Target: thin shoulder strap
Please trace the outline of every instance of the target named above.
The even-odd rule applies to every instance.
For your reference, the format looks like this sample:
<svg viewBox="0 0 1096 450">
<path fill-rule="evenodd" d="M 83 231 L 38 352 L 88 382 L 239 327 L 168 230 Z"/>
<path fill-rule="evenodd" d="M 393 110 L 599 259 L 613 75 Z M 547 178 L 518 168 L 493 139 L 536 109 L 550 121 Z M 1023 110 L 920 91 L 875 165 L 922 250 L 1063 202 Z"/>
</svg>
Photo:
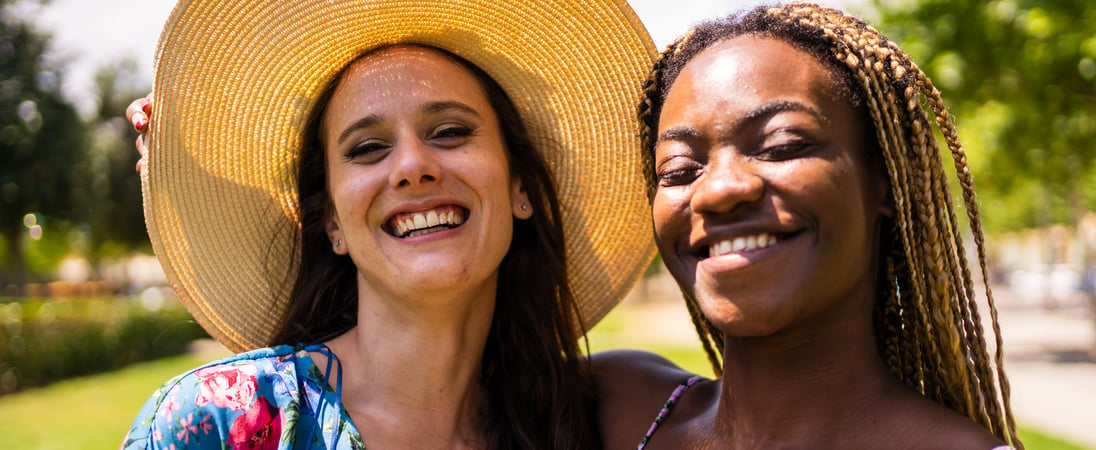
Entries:
<svg viewBox="0 0 1096 450">
<path fill-rule="evenodd" d="M 329 387 L 330 377 L 332 373 L 333 363 L 337 366 L 335 371 L 336 382 L 334 396 L 332 401 L 341 401 L 342 375 L 342 369 L 341 362 L 333 352 L 326 344 L 321 343 L 307 346 L 302 349 L 306 352 L 317 352 L 323 354 L 326 358 L 327 362 L 323 374 L 323 379 L 319 387 L 319 394 L 318 401 L 315 405 L 311 405 L 311 414 L 315 421 L 315 425 L 307 428 L 308 434 L 297 437 L 297 442 L 311 443 L 314 434 L 317 429 L 321 429 L 324 425 L 324 416 L 326 411 L 324 407 L 325 401 L 328 396 L 325 390 Z M 301 394 L 302 401 L 307 404 L 308 400 L 308 396 L 304 391 Z"/>
<path fill-rule="evenodd" d="M 643 450 L 650 439 L 661 424 L 670 414 L 680 397 L 691 387 L 704 379 L 702 376 L 694 376 L 679 384 L 672 393 L 664 405 L 660 410 L 642 440 L 637 446 L 637 450 Z"/>
</svg>

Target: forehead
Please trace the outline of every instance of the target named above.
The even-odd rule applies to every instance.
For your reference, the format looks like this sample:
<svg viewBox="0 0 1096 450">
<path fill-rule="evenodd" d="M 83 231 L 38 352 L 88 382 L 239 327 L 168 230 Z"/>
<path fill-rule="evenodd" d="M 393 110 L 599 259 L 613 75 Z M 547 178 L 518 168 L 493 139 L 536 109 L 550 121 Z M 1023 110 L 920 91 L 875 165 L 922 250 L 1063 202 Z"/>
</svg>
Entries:
<svg viewBox="0 0 1096 450">
<path fill-rule="evenodd" d="M 799 104 L 823 113 L 822 116 L 843 115 L 851 112 L 852 106 L 844 97 L 834 74 L 820 61 L 810 54 L 776 38 L 746 35 L 717 42 L 695 56 L 686 64 L 669 89 L 662 108 L 659 128 L 686 126 L 692 128 L 710 125 L 724 132 L 731 132 L 740 121 L 754 116 L 767 107 L 777 104 Z"/>
<path fill-rule="evenodd" d="M 717 42 L 695 56 L 683 69 L 670 91 L 671 94 L 681 81 L 687 81 L 693 89 L 708 90 L 712 89 L 725 90 L 732 87 L 738 93 L 751 93 L 755 94 L 819 90 L 823 92 L 835 92 L 836 82 L 834 75 L 811 54 L 779 39 L 754 35 L 745 35 Z"/>
<path fill-rule="evenodd" d="M 351 63 L 339 80 L 323 113 L 321 127 L 328 140 L 331 134 L 364 117 L 382 118 L 409 117 L 421 117 L 430 104 L 459 103 L 479 112 L 483 117 L 493 117 L 493 111 L 484 86 L 468 68 L 459 63 L 450 55 L 429 47 L 403 45 L 376 50 Z"/>
<path fill-rule="evenodd" d="M 466 84 L 479 85 L 471 72 L 448 55 L 439 50 L 427 47 L 408 45 L 401 45 L 378 50 L 361 57 L 348 67 L 339 84 L 340 89 L 350 86 L 377 88 L 404 89 L 418 87 L 431 88 L 454 84 Z"/>
</svg>

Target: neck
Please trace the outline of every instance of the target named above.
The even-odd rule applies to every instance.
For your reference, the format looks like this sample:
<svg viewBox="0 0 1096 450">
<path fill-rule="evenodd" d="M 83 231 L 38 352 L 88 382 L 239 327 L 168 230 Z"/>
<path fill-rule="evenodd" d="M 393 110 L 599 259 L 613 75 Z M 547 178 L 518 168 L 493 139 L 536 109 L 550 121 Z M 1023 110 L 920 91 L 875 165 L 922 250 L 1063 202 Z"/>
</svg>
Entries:
<svg viewBox="0 0 1096 450">
<path fill-rule="evenodd" d="M 359 289 L 358 326 L 328 343 L 340 360 L 344 371 L 342 401 L 360 429 L 367 446 L 381 448 L 456 448 L 474 446 L 482 440 L 482 418 L 486 392 L 480 381 L 483 353 L 494 310 L 495 293 L 493 279 L 489 288 L 471 292 L 434 293 L 427 298 L 385 298 L 365 289 Z"/>
<path fill-rule="evenodd" d="M 866 417 L 873 417 L 887 398 L 905 388 L 889 371 L 878 354 L 870 318 L 860 318 L 853 321 L 785 334 L 758 338 L 725 337 L 724 368 L 722 386 L 712 432 L 723 435 L 732 448 L 749 448 L 811 445 L 820 443 L 819 436 L 830 436 L 849 430 Z"/>
</svg>

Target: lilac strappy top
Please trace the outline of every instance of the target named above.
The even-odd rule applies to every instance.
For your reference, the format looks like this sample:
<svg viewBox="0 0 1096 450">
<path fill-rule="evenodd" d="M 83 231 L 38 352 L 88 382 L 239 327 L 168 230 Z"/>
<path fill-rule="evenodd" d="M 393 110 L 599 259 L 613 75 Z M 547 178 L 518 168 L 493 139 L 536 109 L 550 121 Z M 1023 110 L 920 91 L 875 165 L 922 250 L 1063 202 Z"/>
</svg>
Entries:
<svg viewBox="0 0 1096 450">
<path fill-rule="evenodd" d="M 694 376 L 680 383 L 672 393 L 664 405 L 660 410 L 641 441 L 637 446 L 637 450 L 643 450 L 650 439 L 661 424 L 669 415 L 681 396 L 691 387 L 704 379 L 702 376 Z"/>
</svg>

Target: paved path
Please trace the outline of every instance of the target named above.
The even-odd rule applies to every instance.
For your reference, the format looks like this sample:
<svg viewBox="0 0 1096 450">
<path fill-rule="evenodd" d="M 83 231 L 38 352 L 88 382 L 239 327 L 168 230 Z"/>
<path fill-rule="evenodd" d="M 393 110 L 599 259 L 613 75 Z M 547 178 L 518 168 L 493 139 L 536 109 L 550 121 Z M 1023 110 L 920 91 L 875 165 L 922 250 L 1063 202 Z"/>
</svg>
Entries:
<svg viewBox="0 0 1096 450">
<path fill-rule="evenodd" d="M 1006 359 L 1005 368 L 1011 383 L 1013 412 L 1020 423 L 1096 450 L 1096 361 L 1090 351 L 1093 347 L 1096 322 L 1084 299 L 1079 298 L 1061 304 L 1055 309 L 1048 309 L 1035 299 L 1021 298 L 1002 288 L 998 288 L 994 291 L 997 302 Z"/>
</svg>

